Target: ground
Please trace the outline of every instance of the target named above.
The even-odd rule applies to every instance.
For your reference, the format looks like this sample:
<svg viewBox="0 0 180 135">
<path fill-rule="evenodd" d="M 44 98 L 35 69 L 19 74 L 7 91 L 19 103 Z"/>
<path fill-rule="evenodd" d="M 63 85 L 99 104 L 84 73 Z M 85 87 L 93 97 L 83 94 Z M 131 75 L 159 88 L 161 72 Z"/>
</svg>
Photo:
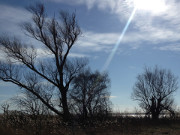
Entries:
<svg viewBox="0 0 180 135">
<path fill-rule="evenodd" d="M 72 122 L 70 125 L 62 124 L 60 120 L 57 119 L 57 117 L 42 117 L 37 119 L 29 120 L 29 118 L 24 119 L 25 118 L 19 117 L 8 117 L 8 119 L 2 115 L 0 117 L 1 122 L 0 131 L 1 135 L 180 135 L 180 118 L 162 118 L 156 121 L 154 121 L 149 118 L 120 117 L 109 117 L 109 118 L 105 120 L 95 121 L 89 123 L 83 124 L 77 124 L 75 121 L 73 125 Z"/>
</svg>

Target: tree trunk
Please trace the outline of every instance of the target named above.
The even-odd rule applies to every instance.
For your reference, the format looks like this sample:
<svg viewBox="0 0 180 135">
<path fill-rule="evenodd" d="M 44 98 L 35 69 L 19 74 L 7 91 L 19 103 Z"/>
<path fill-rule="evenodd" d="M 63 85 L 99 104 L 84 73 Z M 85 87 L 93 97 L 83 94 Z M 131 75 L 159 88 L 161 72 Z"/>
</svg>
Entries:
<svg viewBox="0 0 180 135">
<path fill-rule="evenodd" d="M 159 118 L 159 114 L 161 113 L 157 112 L 153 111 L 155 112 L 152 112 L 152 119 L 154 120 L 158 120 Z"/>
<path fill-rule="evenodd" d="M 62 92 L 61 94 L 62 98 L 62 102 L 63 112 L 63 120 L 64 122 L 68 122 L 70 119 L 70 115 L 68 106 L 67 101 L 67 92 Z"/>
<path fill-rule="evenodd" d="M 86 120 L 87 118 L 87 110 L 85 104 L 83 104 L 83 120 Z"/>
</svg>

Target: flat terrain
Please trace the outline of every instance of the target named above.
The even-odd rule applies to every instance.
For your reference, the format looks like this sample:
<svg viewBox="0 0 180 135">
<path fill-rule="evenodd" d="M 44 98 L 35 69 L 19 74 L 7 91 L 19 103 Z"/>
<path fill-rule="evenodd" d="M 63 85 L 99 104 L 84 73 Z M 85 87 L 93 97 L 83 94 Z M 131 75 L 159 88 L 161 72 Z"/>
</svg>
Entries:
<svg viewBox="0 0 180 135">
<path fill-rule="evenodd" d="M 90 123 L 82 125 L 84 124 L 79 124 L 75 121 L 74 120 L 74 124 L 66 125 L 61 123 L 56 117 L 50 118 L 43 117 L 43 119 L 29 120 L 27 119 L 22 122 L 17 117 L 11 118 L 13 117 L 9 117 L 9 119 L 3 119 L 5 118 L 1 115 L 0 119 L 1 123 L 0 128 L 0 135 L 180 135 L 180 120 L 179 118 L 173 119 L 164 118 L 157 121 L 152 121 L 151 119 L 147 118 L 122 117 L 112 117 L 106 120 L 100 121 L 94 121 Z"/>
</svg>

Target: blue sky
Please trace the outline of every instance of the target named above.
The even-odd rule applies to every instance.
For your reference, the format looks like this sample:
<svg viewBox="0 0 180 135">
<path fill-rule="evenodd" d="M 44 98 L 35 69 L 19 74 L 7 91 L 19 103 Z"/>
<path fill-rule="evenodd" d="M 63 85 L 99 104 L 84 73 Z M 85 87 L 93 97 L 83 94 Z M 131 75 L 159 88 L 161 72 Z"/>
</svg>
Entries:
<svg viewBox="0 0 180 135">
<path fill-rule="evenodd" d="M 31 16 L 24 7 L 26 7 L 37 2 L 44 2 L 49 17 L 54 15 L 58 17 L 58 10 L 65 10 L 69 12 L 76 12 L 78 21 L 83 33 L 74 47 L 71 51 L 70 57 L 87 57 L 90 62 L 89 64 L 92 69 L 101 71 L 105 69 L 109 74 L 111 81 L 111 99 L 116 110 L 123 111 L 128 111 L 132 110 L 136 107 L 138 107 L 137 102 L 131 100 L 132 88 L 136 80 L 136 76 L 140 73 L 142 73 L 145 66 L 152 67 L 156 65 L 162 68 L 170 69 L 176 76 L 180 77 L 180 16 L 179 11 L 180 5 L 180 1 L 174 0 L 169 1 L 167 0 L 143 0 L 147 2 L 140 1 L 140 5 L 137 0 L 63 0 L 0 0 L 0 34 L 6 34 L 12 36 L 14 35 L 21 38 L 24 41 L 29 43 L 36 44 L 36 42 L 30 40 L 25 37 L 19 26 L 20 23 L 30 20 Z M 9 83 L 0 82 L 0 103 L 4 102 L 7 99 L 17 94 L 19 90 L 13 85 Z M 120 43 L 118 41 L 128 20 L 136 6 L 137 9 Z M 109 64 L 105 64 L 115 45 L 118 45 L 116 50 Z M 175 94 L 175 101 L 178 107 L 180 105 L 180 89 Z M 3 59 L 3 55 L 0 53 L 0 59 Z M 40 49 L 38 53 L 42 53 Z"/>
</svg>

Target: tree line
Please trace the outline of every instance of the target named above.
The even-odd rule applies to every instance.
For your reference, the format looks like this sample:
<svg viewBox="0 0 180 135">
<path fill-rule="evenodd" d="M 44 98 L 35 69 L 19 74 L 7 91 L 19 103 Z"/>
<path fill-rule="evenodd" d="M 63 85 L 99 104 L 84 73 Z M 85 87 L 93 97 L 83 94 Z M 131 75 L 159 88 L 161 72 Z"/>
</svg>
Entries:
<svg viewBox="0 0 180 135">
<path fill-rule="evenodd" d="M 35 6 L 31 6 L 27 9 L 32 13 L 32 22 L 24 22 L 21 26 L 27 36 L 39 42 L 39 45 L 30 45 L 21 41 L 17 38 L 13 38 L 6 36 L 0 36 L 0 41 L 1 49 L 4 53 L 6 57 L 6 60 L 0 60 L 0 79 L 5 82 L 10 82 L 18 86 L 23 90 L 24 97 L 19 97 L 14 100 L 22 110 L 36 114 L 40 114 L 49 111 L 61 117 L 66 122 L 70 121 L 72 115 L 79 115 L 82 120 L 95 117 L 102 117 L 107 116 L 112 109 L 110 98 L 110 79 L 107 73 L 102 73 L 98 71 L 92 71 L 88 66 L 87 59 L 77 59 L 68 57 L 72 48 L 75 44 L 81 34 L 81 30 L 77 22 L 75 13 L 70 14 L 61 10 L 59 13 L 59 18 L 51 17 L 53 18 L 48 17 L 43 4 L 36 4 Z M 134 86 L 132 96 L 133 99 L 138 101 L 140 106 L 147 114 L 151 114 L 153 119 L 158 119 L 160 113 L 164 111 L 169 111 L 173 114 L 173 109 L 172 107 L 174 103 L 173 94 L 178 88 L 177 79 L 170 71 L 156 67 L 153 69 L 146 67 L 144 73 L 138 75 L 137 80 Z M 43 51 L 51 57 L 39 58 L 37 50 L 40 44 Z"/>
</svg>

